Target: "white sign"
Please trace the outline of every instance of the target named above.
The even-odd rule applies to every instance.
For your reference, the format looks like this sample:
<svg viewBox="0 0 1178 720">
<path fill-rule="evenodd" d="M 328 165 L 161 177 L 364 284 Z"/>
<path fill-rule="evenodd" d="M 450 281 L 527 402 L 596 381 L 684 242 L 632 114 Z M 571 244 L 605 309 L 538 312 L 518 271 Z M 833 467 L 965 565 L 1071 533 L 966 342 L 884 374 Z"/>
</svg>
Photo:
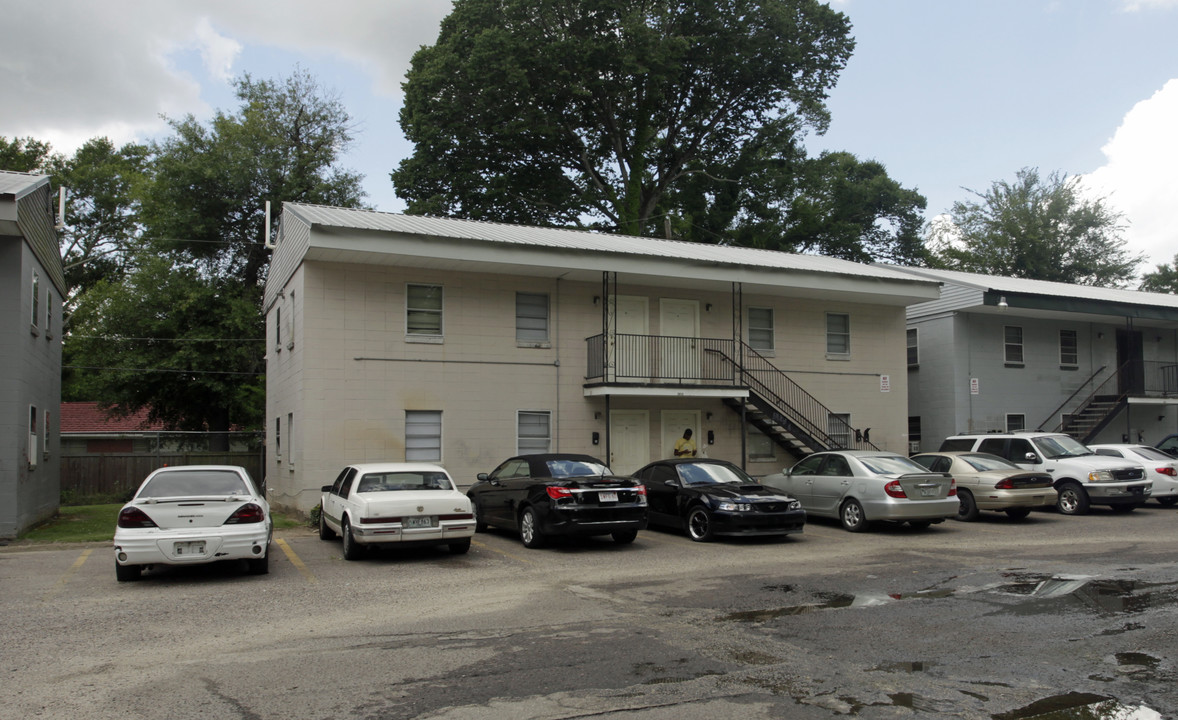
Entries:
<svg viewBox="0 0 1178 720">
<path fill-rule="evenodd" d="M 885 374 L 880 376 L 880 393 L 886 393 L 890 392 L 890 376 Z"/>
<path fill-rule="evenodd" d="M 979 395 L 979 380 L 976 378 L 970 378 L 970 395 Z"/>
</svg>

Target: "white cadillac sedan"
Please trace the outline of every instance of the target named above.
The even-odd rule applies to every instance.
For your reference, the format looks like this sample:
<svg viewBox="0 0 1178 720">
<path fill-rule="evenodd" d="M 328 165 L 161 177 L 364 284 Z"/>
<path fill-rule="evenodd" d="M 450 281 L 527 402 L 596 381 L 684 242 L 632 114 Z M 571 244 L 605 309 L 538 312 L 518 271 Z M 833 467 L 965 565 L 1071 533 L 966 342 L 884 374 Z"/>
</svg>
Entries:
<svg viewBox="0 0 1178 720">
<path fill-rule="evenodd" d="M 159 468 L 149 474 L 132 499 L 120 512 L 114 537 L 117 581 L 138 580 L 143 569 L 155 565 L 189 565 L 228 560 L 246 560 L 251 574 L 264 574 L 269 572 L 269 546 L 274 532 L 269 506 L 244 468 L 236 466 L 196 465 Z"/>
<path fill-rule="evenodd" d="M 447 471 L 438 465 L 419 463 L 352 464 L 342 470 L 332 485 L 323 486 L 319 522 L 320 539 L 327 540 L 342 535 L 344 557 L 348 560 L 359 559 L 366 547 L 413 544 L 418 545 L 446 544 L 451 552 L 458 554 L 468 552 L 475 529 L 475 522 L 470 500 L 458 490 Z"/>
</svg>

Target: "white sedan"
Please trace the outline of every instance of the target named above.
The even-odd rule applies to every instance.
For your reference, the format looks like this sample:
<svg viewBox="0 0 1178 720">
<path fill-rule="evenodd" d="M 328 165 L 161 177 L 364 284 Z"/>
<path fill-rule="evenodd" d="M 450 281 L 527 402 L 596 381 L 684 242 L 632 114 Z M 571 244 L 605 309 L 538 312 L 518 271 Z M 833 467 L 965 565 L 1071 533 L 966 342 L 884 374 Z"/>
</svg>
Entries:
<svg viewBox="0 0 1178 720">
<path fill-rule="evenodd" d="M 227 560 L 246 560 L 251 574 L 264 574 L 269 572 L 269 546 L 274 532 L 269 506 L 244 468 L 235 466 L 198 465 L 165 467 L 154 471 L 144 480 L 133 498 L 120 512 L 114 537 L 117 581 L 138 580 L 143 569 L 153 565 L 191 565 Z"/>
<path fill-rule="evenodd" d="M 470 500 L 458 490 L 448 473 L 441 466 L 419 463 L 352 464 L 342 470 L 332 485 L 323 486 L 319 522 L 320 539 L 327 540 L 342 535 L 344 557 L 348 560 L 359 559 L 365 547 L 397 544 L 445 544 L 455 554 L 468 552 L 475 529 L 475 522 Z"/>
<path fill-rule="evenodd" d="M 1146 470 L 1146 479 L 1152 480 L 1153 484 L 1152 492 L 1150 496 L 1164 506 L 1172 506 L 1178 503 L 1178 459 L 1154 447 L 1141 444 L 1111 444 L 1095 444 L 1087 447 L 1098 454 L 1121 458 L 1140 464 Z"/>
</svg>

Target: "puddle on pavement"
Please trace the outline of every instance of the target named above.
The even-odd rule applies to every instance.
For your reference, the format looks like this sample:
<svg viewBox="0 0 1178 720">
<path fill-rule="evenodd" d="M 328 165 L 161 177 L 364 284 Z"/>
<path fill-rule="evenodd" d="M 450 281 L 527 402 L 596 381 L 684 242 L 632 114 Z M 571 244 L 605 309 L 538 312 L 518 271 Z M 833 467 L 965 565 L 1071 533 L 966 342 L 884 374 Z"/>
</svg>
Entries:
<svg viewBox="0 0 1178 720">
<path fill-rule="evenodd" d="M 1003 713 L 992 715 L 993 720 L 1162 720 L 1163 716 L 1158 712 L 1144 706 L 1127 706 L 1112 698 L 1093 694 L 1072 692 L 1037 701 L 1022 708 Z"/>
<path fill-rule="evenodd" d="M 921 661 L 912 661 L 908 662 L 901 662 L 887 663 L 870 668 L 870 671 L 895 672 L 904 672 L 908 673 L 923 672 L 930 668 L 935 664 Z"/>
<path fill-rule="evenodd" d="M 817 611 L 853 607 L 868 607 L 882 605 L 896 601 L 917 598 L 940 598 L 953 596 L 954 591 L 950 589 L 918 591 L 912 593 L 877 593 L 843 594 L 839 593 L 817 594 L 818 602 L 770 609 L 737 612 L 722 616 L 721 620 L 741 622 L 762 622 L 785 616 L 799 615 Z"/>
</svg>

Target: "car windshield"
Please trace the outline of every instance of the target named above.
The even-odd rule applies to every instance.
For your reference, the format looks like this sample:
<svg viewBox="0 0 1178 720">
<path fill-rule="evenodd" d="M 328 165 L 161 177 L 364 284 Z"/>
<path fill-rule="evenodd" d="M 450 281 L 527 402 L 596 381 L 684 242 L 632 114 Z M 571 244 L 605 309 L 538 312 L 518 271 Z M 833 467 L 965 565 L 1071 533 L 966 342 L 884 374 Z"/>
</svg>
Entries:
<svg viewBox="0 0 1178 720">
<path fill-rule="evenodd" d="M 452 482 L 445 473 L 437 472 L 424 471 L 420 472 L 389 472 L 367 473 L 361 477 L 357 490 L 358 493 L 432 490 L 450 490 L 454 489 Z"/>
<path fill-rule="evenodd" d="M 985 454 L 972 454 L 960 456 L 962 460 L 978 471 L 1003 470 L 1022 470 L 1018 466 L 1001 457 Z"/>
<path fill-rule="evenodd" d="M 1090 455 L 1094 454 L 1089 448 L 1069 436 L 1059 435 L 1039 438 L 1035 440 L 1045 457 L 1050 459 Z"/>
<path fill-rule="evenodd" d="M 546 466 L 548 470 L 548 477 L 554 478 L 597 477 L 612 474 L 609 468 L 603 464 L 589 461 L 565 459 L 546 460 Z"/>
<path fill-rule="evenodd" d="M 686 485 L 742 484 L 753 484 L 757 482 L 734 466 L 715 463 L 684 463 L 676 466 L 680 477 Z"/>
<path fill-rule="evenodd" d="M 157 474 L 139 491 L 137 498 L 157 498 L 202 496 L 249 495 L 250 490 L 238 473 L 230 471 L 206 470 L 175 470 Z"/>
<path fill-rule="evenodd" d="M 903 456 L 870 456 L 857 458 L 871 472 L 878 475 L 886 475 L 916 473 L 926 473 L 930 471 L 921 465 Z"/>
</svg>

